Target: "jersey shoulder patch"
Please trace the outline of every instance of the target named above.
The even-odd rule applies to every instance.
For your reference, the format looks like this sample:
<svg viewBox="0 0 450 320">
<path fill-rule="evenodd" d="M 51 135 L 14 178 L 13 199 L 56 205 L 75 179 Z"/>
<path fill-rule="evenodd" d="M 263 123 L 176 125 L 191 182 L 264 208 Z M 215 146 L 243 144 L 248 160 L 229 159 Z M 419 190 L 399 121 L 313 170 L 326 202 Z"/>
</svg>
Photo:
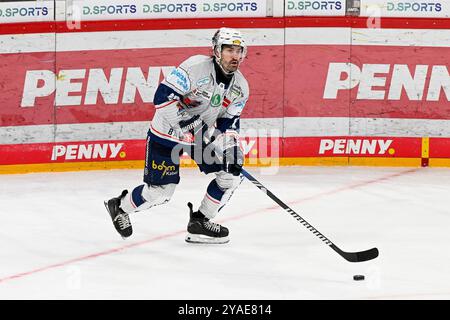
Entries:
<svg viewBox="0 0 450 320">
<path fill-rule="evenodd" d="M 166 82 L 179 91 L 179 92 L 184 93 L 188 92 L 191 86 L 189 76 L 186 70 L 184 70 L 181 66 L 172 70 L 168 76 L 166 78 Z"/>
</svg>

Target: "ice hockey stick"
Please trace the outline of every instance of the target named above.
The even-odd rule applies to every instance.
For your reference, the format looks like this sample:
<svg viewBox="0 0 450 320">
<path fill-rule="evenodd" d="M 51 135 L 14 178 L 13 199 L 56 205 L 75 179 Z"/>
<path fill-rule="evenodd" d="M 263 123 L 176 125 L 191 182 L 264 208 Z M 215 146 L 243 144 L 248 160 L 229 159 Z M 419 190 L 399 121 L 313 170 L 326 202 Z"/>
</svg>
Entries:
<svg viewBox="0 0 450 320">
<path fill-rule="evenodd" d="M 347 252 L 343 251 L 338 247 L 330 240 L 316 229 L 287 205 L 266 188 L 256 179 L 249 173 L 246 170 L 242 169 L 242 174 L 256 186 L 274 201 L 279 205 L 287 212 L 297 220 L 310 231 L 345 259 L 350 262 L 361 262 L 371 260 L 379 256 L 379 252 L 377 248 L 373 248 L 365 251 L 355 252 Z"/>
</svg>

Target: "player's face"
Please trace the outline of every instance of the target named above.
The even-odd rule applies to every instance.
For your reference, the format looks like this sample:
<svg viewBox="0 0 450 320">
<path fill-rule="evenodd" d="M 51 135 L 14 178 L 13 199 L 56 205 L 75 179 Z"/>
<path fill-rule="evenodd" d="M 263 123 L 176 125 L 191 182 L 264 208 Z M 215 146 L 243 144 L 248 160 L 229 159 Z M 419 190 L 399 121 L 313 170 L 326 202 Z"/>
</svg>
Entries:
<svg viewBox="0 0 450 320">
<path fill-rule="evenodd" d="M 223 45 L 222 47 L 221 60 L 221 64 L 225 71 L 229 72 L 233 72 L 237 70 L 239 66 L 243 56 L 243 49 L 241 46 L 233 45 Z"/>
</svg>

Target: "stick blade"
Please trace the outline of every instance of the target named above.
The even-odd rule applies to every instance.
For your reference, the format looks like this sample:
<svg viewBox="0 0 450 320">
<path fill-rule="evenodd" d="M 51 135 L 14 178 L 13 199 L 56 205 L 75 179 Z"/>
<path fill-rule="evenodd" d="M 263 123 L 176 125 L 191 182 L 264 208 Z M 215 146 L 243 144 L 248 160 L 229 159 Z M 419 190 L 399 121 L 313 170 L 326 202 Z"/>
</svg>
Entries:
<svg viewBox="0 0 450 320">
<path fill-rule="evenodd" d="M 331 245 L 332 249 L 333 249 L 337 252 L 345 259 L 350 262 L 362 262 L 371 260 L 377 258 L 379 254 L 379 252 L 377 248 L 373 248 L 365 251 L 355 252 L 344 252 L 334 245 Z"/>
<path fill-rule="evenodd" d="M 359 252 L 348 253 L 344 253 L 344 257 L 347 261 L 352 262 L 362 262 L 371 260 L 377 258 L 379 254 L 379 252 L 377 248 L 373 248 L 368 250 Z"/>
<path fill-rule="evenodd" d="M 361 252 L 358 253 L 358 262 L 371 260 L 376 258 L 379 256 L 379 252 L 377 248 L 374 248 Z"/>
</svg>

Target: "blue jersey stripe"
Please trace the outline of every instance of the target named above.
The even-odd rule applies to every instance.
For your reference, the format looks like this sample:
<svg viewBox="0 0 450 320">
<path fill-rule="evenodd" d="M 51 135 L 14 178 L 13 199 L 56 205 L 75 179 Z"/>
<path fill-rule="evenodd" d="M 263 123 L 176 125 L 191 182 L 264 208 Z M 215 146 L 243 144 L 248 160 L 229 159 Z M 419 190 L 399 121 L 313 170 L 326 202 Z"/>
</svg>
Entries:
<svg viewBox="0 0 450 320">
<path fill-rule="evenodd" d="M 158 87 L 155 93 L 154 99 L 153 101 L 154 105 L 158 105 L 171 100 L 175 100 L 172 98 L 168 98 L 172 95 L 177 95 L 181 100 L 182 96 L 181 95 L 171 88 L 161 83 Z"/>
<path fill-rule="evenodd" d="M 144 185 L 141 185 L 133 189 L 132 194 L 132 199 L 133 203 L 137 206 L 136 207 L 142 206 L 141 205 L 146 202 L 143 198 L 142 196 L 142 192 L 144 187 Z"/>
</svg>

